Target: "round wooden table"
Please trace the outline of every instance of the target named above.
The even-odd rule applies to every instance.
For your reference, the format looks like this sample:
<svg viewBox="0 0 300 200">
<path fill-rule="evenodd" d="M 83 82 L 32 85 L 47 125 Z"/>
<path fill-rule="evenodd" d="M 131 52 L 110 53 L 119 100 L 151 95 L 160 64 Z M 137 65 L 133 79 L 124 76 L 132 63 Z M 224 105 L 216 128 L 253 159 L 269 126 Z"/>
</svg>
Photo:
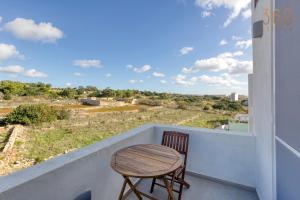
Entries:
<svg viewBox="0 0 300 200">
<path fill-rule="evenodd" d="M 169 195 L 169 199 L 173 200 L 174 198 L 172 190 L 173 180 L 170 184 L 165 175 L 175 174 L 175 171 L 183 165 L 183 161 L 179 153 L 175 150 L 165 146 L 153 144 L 141 144 L 124 148 L 114 153 L 111 160 L 111 166 L 113 169 L 124 177 L 124 182 L 119 196 L 119 200 L 123 199 L 123 194 L 127 183 L 138 198 L 138 199 L 142 199 L 142 195 L 150 199 L 156 199 L 149 195 L 139 191 L 135 187 L 130 180 L 129 177 L 142 178 L 157 178 L 162 179 L 165 185 Z"/>
</svg>

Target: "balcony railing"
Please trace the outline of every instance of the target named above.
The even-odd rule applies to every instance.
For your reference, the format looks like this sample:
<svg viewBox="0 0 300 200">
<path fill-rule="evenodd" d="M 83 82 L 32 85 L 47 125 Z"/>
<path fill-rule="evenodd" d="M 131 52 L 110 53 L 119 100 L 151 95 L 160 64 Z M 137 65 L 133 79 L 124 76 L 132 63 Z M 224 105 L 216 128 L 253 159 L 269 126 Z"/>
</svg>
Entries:
<svg viewBox="0 0 300 200">
<path fill-rule="evenodd" d="M 122 177 L 113 171 L 110 166 L 110 159 L 112 154 L 118 149 L 135 144 L 160 143 L 163 131 L 168 130 L 174 130 L 184 132 L 190 134 L 189 154 L 188 159 L 187 170 L 190 175 L 208 178 L 212 180 L 252 190 L 254 191 L 255 187 L 255 136 L 233 133 L 235 134 L 229 134 L 225 131 L 162 125 L 145 125 L 118 135 L 81 149 L 49 160 L 45 162 L 15 173 L 0 179 L 0 200 L 51 200 L 55 199 L 60 200 L 68 200 L 89 198 L 90 195 L 92 200 L 110 200 L 117 199 L 122 183 Z M 194 187 L 193 191 L 197 191 Z"/>
</svg>

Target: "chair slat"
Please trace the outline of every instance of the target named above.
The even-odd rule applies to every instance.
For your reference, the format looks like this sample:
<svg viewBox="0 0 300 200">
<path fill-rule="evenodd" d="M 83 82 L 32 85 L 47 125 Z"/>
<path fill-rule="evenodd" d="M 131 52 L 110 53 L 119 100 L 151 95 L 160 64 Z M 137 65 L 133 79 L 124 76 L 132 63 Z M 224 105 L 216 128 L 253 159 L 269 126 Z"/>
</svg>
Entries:
<svg viewBox="0 0 300 200">
<path fill-rule="evenodd" d="M 173 188 L 173 192 L 174 191 L 179 193 L 178 198 L 178 200 L 180 200 L 181 199 L 183 186 L 186 186 L 188 189 L 190 186 L 185 180 L 185 174 L 186 166 L 188 151 L 189 135 L 184 133 L 172 131 L 164 131 L 163 135 L 162 142 L 161 144 L 170 148 L 172 148 L 179 152 L 179 153 L 183 155 L 184 161 L 184 166 L 182 166 L 182 171 L 178 174 L 178 177 L 175 177 L 175 182 L 179 183 L 180 186 L 178 191 Z M 154 188 L 154 185 L 161 185 L 157 183 L 156 184 L 156 179 L 153 179 L 150 192 L 152 193 Z M 181 177 L 179 177 L 180 174 Z"/>
</svg>

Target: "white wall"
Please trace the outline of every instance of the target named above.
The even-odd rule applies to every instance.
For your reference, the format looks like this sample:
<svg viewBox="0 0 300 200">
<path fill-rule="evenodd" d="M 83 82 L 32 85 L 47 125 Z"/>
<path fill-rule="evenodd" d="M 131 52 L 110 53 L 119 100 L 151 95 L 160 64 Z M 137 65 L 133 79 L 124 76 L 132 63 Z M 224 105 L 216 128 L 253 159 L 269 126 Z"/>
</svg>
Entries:
<svg viewBox="0 0 300 200">
<path fill-rule="evenodd" d="M 300 20 L 300 0 L 275 0 L 275 5 L 281 16 L 281 24 L 277 23 L 277 28 L 275 34 L 275 66 L 276 80 L 275 84 L 276 102 L 276 158 L 277 200 L 300 200 L 300 192 L 299 188 L 300 182 L 300 134 L 299 117 L 300 109 L 299 105 L 300 95 L 300 69 L 299 65 L 300 61 L 300 37 Z M 288 22 L 284 24 L 284 18 L 288 19 L 289 15 L 287 11 L 290 11 L 292 19 L 292 23 Z"/>
<path fill-rule="evenodd" d="M 273 107 L 274 103 L 273 64 L 272 41 L 273 37 L 272 24 L 270 20 L 270 24 L 263 27 L 263 37 L 253 39 L 253 54 L 254 60 L 253 77 L 253 104 L 254 132 L 256 136 L 256 153 L 257 175 L 256 186 L 258 194 L 261 200 L 274 200 L 275 196 L 274 157 L 274 111 Z M 252 1 L 252 23 L 265 19 L 263 15 L 265 10 L 268 9 L 271 15 L 272 7 L 272 0 L 259 0 L 256 8 L 254 8 L 254 4 Z"/>
<path fill-rule="evenodd" d="M 248 125 L 249 129 L 248 130 L 249 134 L 253 135 L 255 134 L 254 131 L 254 123 L 253 108 L 254 110 L 253 105 L 253 96 L 254 98 L 253 94 L 254 90 L 253 92 L 253 74 L 249 74 L 248 77 L 248 110 L 249 122 L 248 120 L 249 127 Z"/>
<path fill-rule="evenodd" d="M 157 139 L 157 144 L 161 139 L 162 132 L 166 130 L 177 131 L 187 133 L 190 135 L 189 150 L 187 165 L 187 170 L 192 172 L 238 184 L 255 188 L 255 176 L 256 172 L 255 157 L 255 137 L 250 135 L 246 136 L 243 134 L 228 133 L 227 131 L 206 129 L 200 129 L 188 127 L 168 126 L 160 125 L 155 128 L 155 133 L 158 134 Z"/>
<path fill-rule="evenodd" d="M 117 199 L 123 181 L 121 176 L 113 171 L 110 166 L 111 155 L 118 149 L 135 144 L 146 143 L 154 143 L 153 131 L 153 127 L 147 125 L 108 139 L 82 149 L 78 151 L 69 153 L 50 160 L 43 163 L 21 171 L 0 179 L 0 200 L 73 200 L 79 195 L 87 191 L 91 191 L 92 195 L 92 200 L 106 200 Z"/>
</svg>

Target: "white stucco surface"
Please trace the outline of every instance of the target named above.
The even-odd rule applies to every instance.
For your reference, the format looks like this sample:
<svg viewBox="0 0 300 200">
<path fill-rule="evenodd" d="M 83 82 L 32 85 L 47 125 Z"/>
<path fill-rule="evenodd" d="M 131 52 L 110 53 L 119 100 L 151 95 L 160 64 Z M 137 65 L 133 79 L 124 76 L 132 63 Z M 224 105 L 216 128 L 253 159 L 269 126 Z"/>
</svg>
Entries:
<svg viewBox="0 0 300 200">
<path fill-rule="evenodd" d="M 253 58 L 254 56 L 253 65 L 254 63 L 253 69 L 252 84 L 253 90 L 252 94 L 253 112 L 253 132 L 256 137 L 256 163 L 257 167 L 256 180 L 256 186 L 258 194 L 261 200 L 274 200 L 275 196 L 275 166 L 274 129 L 274 79 L 273 72 L 274 74 L 273 61 L 273 26 L 271 18 L 269 24 L 265 23 L 263 27 L 263 38 L 253 38 Z M 264 13 L 267 9 L 272 15 L 272 0 L 259 0 L 255 9 L 252 3 L 252 23 L 262 20 L 266 20 Z"/>
</svg>

